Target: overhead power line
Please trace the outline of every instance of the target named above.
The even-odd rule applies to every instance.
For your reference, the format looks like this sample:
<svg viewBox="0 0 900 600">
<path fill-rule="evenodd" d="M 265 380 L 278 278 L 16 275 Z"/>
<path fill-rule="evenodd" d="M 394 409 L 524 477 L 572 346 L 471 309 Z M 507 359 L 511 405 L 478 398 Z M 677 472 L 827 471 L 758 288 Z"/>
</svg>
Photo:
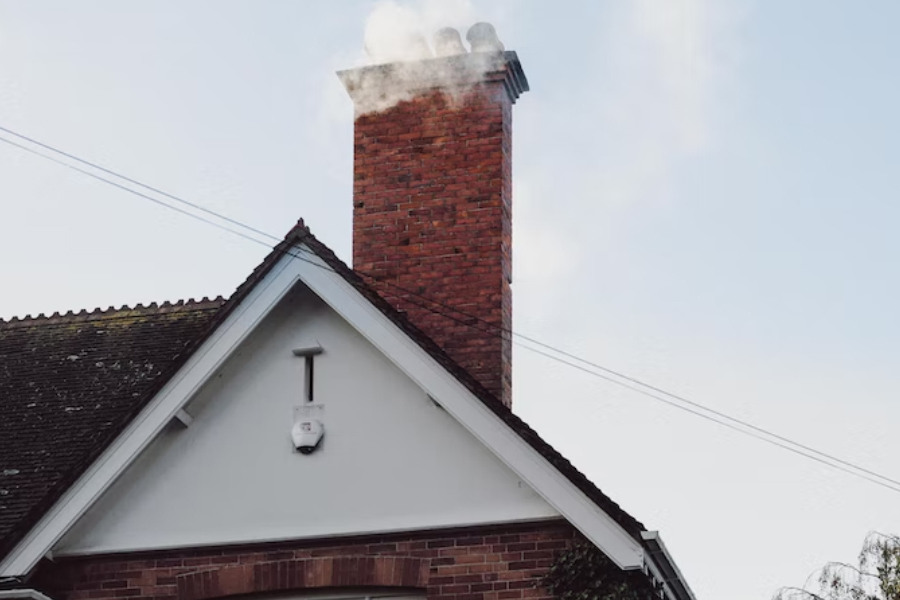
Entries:
<svg viewBox="0 0 900 600">
<path fill-rule="evenodd" d="M 266 244 L 240 232 L 226 227 L 186 210 L 171 205 L 153 197 L 122 185 L 84 169 L 75 166 L 35 150 L 26 146 L 0 136 L 0 141 L 47 160 L 132 194 L 196 220 L 212 225 L 233 234 L 258 243 Z M 208 214 L 212 214 L 220 218 L 225 219 L 216 213 L 204 209 Z M 79 159 L 74 159 L 92 166 L 93 164 Z M 192 206 L 197 206 L 185 201 L 180 202 Z M 139 184 L 146 189 L 155 190 L 147 186 Z M 64 156 L 72 156 L 67 154 L 60 152 Z M 0 130 L 8 131 L 1 126 Z M 242 225 L 240 226 L 250 229 L 249 227 Z M 123 177 L 124 180 L 131 181 Z"/>
<path fill-rule="evenodd" d="M 146 184 L 118 173 L 93 162 L 86 160 L 4 127 L 0 126 L 0 131 L 10 134 L 33 144 L 117 178 L 183 204 L 201 212 L 262 236 L 278 240 L 279 238 L 221 214 L 195 203 L 188 201 Z M 111 184 L 122 189 L 127 189 L 72 165 L 37 152 L 24 146 L 1 137 L 0 140 L 36 155 L 94 178 Z M 133 192 L 158 204 L 169 206 L 157 200 L 136 192 Z M 182 214 L 197 218 L 196 215 L 171 207 Z M 229 229 L 225 231 L 242 235 Z M 204 222 L 209 222 L 199 219 Z"/>
<path fill-rule="evenodd" d="M 900 492 L 900 482 L 841 459 L 829 455 L 752 425 L 746 424 L 749 429 L 742 429 L 733 423 L 717 419 L 713 416 L 680 404 L 664 397 L 678 398 L 680 397 L 632 378 L 627 378 L 638 385 L 633 385 L 613 378 L 562 358 L 519 342 L 513 342 L 518 346 L 554 361 L 578 370 L 623 388 L 629 390 L 706 420 L 812 460 L 896 492 Z M 687 402 L 714 415 L 719 415 L 730 421 L 740 424 L 744 422 L 694 402 Z M 465 321 L 442 313 L 437 313 L 462 325 L 472 325 Z M 564 356 L 569 354 L 537 341 L 535 342 Z M 575 357 L 579 362 L 594 365 L 588 361 Z M 659 396 L 647 390 L 659 390 Z M 428 308 L 423 305 L 413 302 L 417 307 Z M 602 370 L 609 371 L 603 367 L 596 367 Z"/>
<path fill-rule="evenodd" d="M 390 282 L 378 280 L 363 271 L 356 271 L 359 275 L 395 289 L 396 293 L 388 293 L 414 305 L 456 322 L 492 335 L 509 335 L 522 341 L 513 341 L 516 345 L 544 357 L 706 420 L 894 491 L 900 493 L 900 481 L 783 436 L 638 379 L 555 347 L 536 339 L 503 327 Z M 7 128 L 0 126 L 1 131 L 61 156 L 173 201 L 221 221 L 279 243 L 281 238 L 127 176 Z M 254 236 L 171 204 L 98 174 L 1 136 L 0 141 L 161 206 L 268 248 L 270 244 Z M 301 256 L 291 250 L 316 256 L 300 246 L 286 250 L 287 255 L 320 268 L 331 270 L 328 266 Z M 541 350 L 528 344 L 537 345 Z"/>
</svg>

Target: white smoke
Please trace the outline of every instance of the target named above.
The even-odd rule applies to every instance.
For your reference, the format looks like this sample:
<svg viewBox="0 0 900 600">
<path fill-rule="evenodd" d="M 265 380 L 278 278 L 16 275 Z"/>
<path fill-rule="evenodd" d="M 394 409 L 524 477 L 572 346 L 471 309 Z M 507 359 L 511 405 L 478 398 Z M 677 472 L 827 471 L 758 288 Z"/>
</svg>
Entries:
<svg viewBox="0 0 900 600">
<path fill-rule="evenodd" d="M 400 3 L 395 0 L 383 0 L 377 3 L 366 19 L 364 37 L 364 44 L 365 55 L 361 64 L 379 64 L 406 61 L 419 60 L 433 54 L 431 42 L 436 31 L 444 27 L 454 27 L 464 35 L 467 27 L 476 22 L 475 12 L 470 0 L 428 0 L 412 3 Z"/>
<path fill-rule="evenodd" d="M 567 94 L 564 107 L 524 114 L 534 122 L 523 126 L 519 111 L 518 139 L 531 136 L 529 148 L 546 148 L 555 142 L 571 148 L 572 166 L 562 160 L 552 167 L 541 162 L 542 169 L 516 169 L 515 232 L 517 281 L 520 287 L 517 303 L 535 303 L 518 313 L 525 314 L 531 308 L 543 318 L 551 314 L 564 295 L 570 297 L 571 275 L 595 266 L 600 257 L 614 255 L 628 220 L 638 211 L 651 211 L 680 200 L 679 173 L 720 146 L 740 89 L 741 27 L 751 0 L 723 2 L 716 0 L 632 0 L 610 5 L 596 25 L 596 37 L 586 49 L 587 61 L 596 72 L 576 81 L 574 74 L 568 86 L 580 94 Z M 553 133 L 570 131 L 565 137 L 547 137 L 539 131 L 543 123 L 554 123 Z M 551 93 L 542 88 L 528 100 L 527 107 L 538 105 Z M 603 268 L 629 270 L 626 261 L 608 260 Z M 544 251 L 547 247 L 566 248 L 566 253 Z M 546 199 L 566 197 L 561 206 Z"/>
<path fill-rule="evenodd" d="M 352 91 L 358 115 L 385 110 L 426 90 L 441 88 L 450 102 L 455 102 L 466 93 L 471 84 L 482 79 L 485 73 L 501 68 L 501 57 L 495 53 L 465 51 L 466 59 L 433 61 L 423 60 L 435 58 L 434 39 L 436 32 L 447 27 L 455 28 L 464 39 L 469 27 L 478 21 L 471 2 L 467 0 L 429 0 L 401 3 L 395 0 L 382 0 L 376 4 L 366 20 L 362 52 L 355 69 L 342 72 L 341 76 L 346 87 Z M 375 69 L 361 68 L 379 65 L 384 67 Z"/>
<path fill-rule="evenodd" d="M 654 193 L 645 186 L 648 181 L 668 186 L 668 179 L 683 161 L 708 150 L 716 144 L 716 120 L 727 104 L 737 57 L 738 29 L 742 14 L 737 3 L 720 4 L 710 0 L 676 0 L 665 2 L 650 0 L 635 0 L 619 15 L 617 32 L 610 32 L 610 59 L 619 77 L 610 82 L 610 93 L 606 107 L 606 121 L 623 134 L 621 147 L 628 150 L 632 163 L 618 179 L 640 178 L 644 181 L 624 185 L 626 193 Z"/>
<path fill-rule="evenodd" d="M 655 87 L 656 96 L 665 102 L 667 109 L 663 114 L 671 129 L 672 141 L 677 150 L 689 154 L 703 150 L 710 141 L 710 116 L 715 109 L 733 66 L 736 24 L 741 17 L 734 3 L 724 7 L 708 0 L 682 0 L 661 3 L 650 0 L 636 0 L 632 6 L 630 19 L 635 45 L 631 47 L 645 57 L 645 65 L 651 68 L 651 79 L 642 84 Z"/>
</svg>

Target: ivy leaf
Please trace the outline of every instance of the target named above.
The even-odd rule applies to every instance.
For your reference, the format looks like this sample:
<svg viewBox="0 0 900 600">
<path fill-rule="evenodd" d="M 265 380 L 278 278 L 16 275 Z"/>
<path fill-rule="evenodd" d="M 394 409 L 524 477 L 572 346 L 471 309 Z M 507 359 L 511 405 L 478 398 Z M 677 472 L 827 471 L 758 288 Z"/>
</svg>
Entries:
<svg viewBox="0 0 900 600">
<path fill-rule="evenodd" d="M 623 571 L 594 545 L 582 541 L 558 552 L 553 562 L 543 580 L 543 584 L 557 600 L 658 600 L 661 596 L 650 577 L 641 571 Z"/>
</svg>

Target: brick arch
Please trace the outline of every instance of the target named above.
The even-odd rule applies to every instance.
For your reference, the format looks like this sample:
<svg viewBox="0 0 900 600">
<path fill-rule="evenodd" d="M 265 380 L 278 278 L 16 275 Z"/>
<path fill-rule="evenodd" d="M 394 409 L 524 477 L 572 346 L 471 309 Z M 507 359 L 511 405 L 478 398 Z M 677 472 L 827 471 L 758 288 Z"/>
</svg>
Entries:
<svg viewBox="0 0 900 600">
<path fill-rule="evenodd" d="M 179 600 L 204 600 L 253 593 L 310 589 L 329 587 L 387 587 L 426 588 L 430 564 L 426 559 L 394 556 L 343 556 L 286 560 L 228 566 L 217 569 L 183 574 L 178 576 L 176 581 Z"/>
</svg>

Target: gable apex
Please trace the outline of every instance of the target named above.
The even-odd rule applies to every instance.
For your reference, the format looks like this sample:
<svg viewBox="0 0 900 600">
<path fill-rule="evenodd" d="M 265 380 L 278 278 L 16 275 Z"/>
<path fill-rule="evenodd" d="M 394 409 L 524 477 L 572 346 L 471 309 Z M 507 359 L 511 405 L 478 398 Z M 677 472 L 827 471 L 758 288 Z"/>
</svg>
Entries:
<svg viewBox="0 0 900 600">
<path fill-rule="evenodd" d="M 633 570 L 644 566 L 642 525 L 618 507 L 560 455 L 389 304 L 310 233 L 301 220 L 213 317 L 213 322 L 183 362 L 141 411 L 54 505 L 0 563 L 0 576 L 15 576 L 27 573 L 163 429 L 297 282 L 302 282 L 434 399 L 466 429 L 620 567 Z"/>
<path fill-rule="evenodd" d="M 190 428 L 169 425 L 53 548 L 56 557 L 242 545 L 260 541 L 279 542 L 537 521 L 560 518 L 557 512 L 384 356 L 301 283 L 292 289 L 189 403 L 186 409 L 194 418 Z M 294 427 L 308 418 L 320 424 L 325 434 L 306 453 L 293 442 Z M 293 347 L 312 336 L 321 343 L 322 353 L 296 357 Z M 315 365 L 314 401 L 307 401 L 307 358 Z"/>
</svg>

